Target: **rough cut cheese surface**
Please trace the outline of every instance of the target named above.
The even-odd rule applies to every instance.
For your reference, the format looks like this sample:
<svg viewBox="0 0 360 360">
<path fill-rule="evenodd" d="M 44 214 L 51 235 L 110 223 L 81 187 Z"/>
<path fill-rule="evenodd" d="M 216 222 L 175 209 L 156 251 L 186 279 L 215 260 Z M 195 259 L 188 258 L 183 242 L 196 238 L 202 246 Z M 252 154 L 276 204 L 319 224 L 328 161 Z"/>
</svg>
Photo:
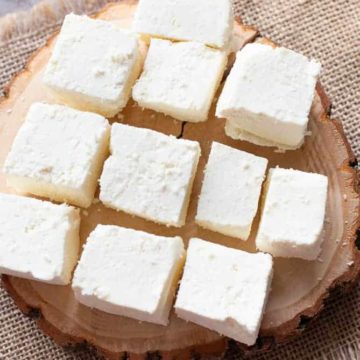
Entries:
<svg viewBox="0 0 360 360">
<path fill-rule="evenodd" d="M 147 129 L 120 124 L 113 124 L 111 134 L 110 148 L 112 155 L 106 160 L 100 180 L 100 199 L 106 206 L 148 219 L 165 225 L 182 226 L 185 222 L 190 193 L 200 154 L 200 147 L 198 142 L 180 139 Z"/>
<path fill-rule="evenodd" d="M 223 51 L 209 48 L 202 44 L 194 42 L 173 43 L 167 40 L 153 39 L 149 48 L 142 75 L 133 88 L 133 98 L 140 106 L 164 113 L 182 121 L 198 122 L 207 120 L 208 113 L 216 90 L 222 77 L 227 61 L 227 54 Z"/>
<path fill-rule="evenodd" d="M 41 103 L 34 103 L 29 110 L 24 123 L 17 134 L 4 165 L 4 171 L 9 185 L 19 191 L 49 198 L 56 201 L 69 203 L 83 207 L 90 206 L 97 184 L 103 162 L 108 151 L 108 142 L 110 127 L 107 120 L 101 116 L 93 113 L 78 111 L 64 106 Z"/>
<path fill-rule="evenodd" d="M 272 278 L 272 257 L 267 254 L 259 253 L 253 254 L 215 244 L 195 238 L 190 240 L 184 272 L 177 298 L 175 305 L 175 311 L 179 317 L 203 326 L 248 345 L 253 345 L 257 337 Z"/>
<path fill-rule="evenodd" d="M 36 280 L 58 285 L 65 285 L 70 282 L 72 271 L 76 264 L 79 250 L 79 226 L 80 222 L 79 211 L 72 207 L 64 205 L 56 205 L 49 202 L 15 195 L 0 194 L 0 273 Z"/>
<path fill-rule="evenodd" d="M 229 42 L 232 34 L 234 24 L 232 2 L 231 0 L 155 0 L 141 0 L 138 5 L 134 20 L 133 29 L 138 32 L 148 36 L 160 37 L 175 40 L 184 40 L 200 42 L 212 46 L 222 48 L 226 46 Z"/>
<path fill-rule="evenodd" d="M 141 57 L 138 46 L 138 40 L 136 35 L 113 24 L 111 22 L 91 19 L 85 16 L 71 14 L 66 16 L 51 57 L 46 68 L 43 79 L 44 83 L 52 89 L 54 94 L 67 104 L 83 110 L 97 112 L 105 116 L 113 116 L 125 106 L 129 98 L 132 86 L 140 71 L 141 63 Z"/>
<path fill-rule="evenodd" d="M 216 116 L 225 118 L 231 123 L 245 131 L 276 144 L 294 148 L 301 146 L 307 126 L 309 113 L 315 91 L 315 86 L 320 70 L 320 64 L 293 51 L 283 48 L 276 48 L 266 45 L 255 43 L 247 45 L 241 50 L 237 54 L 235 63 L 227 79 L 217 105 Z"/>
<path fill-rule="evenodd" d="M 317 258 L 320 252 L 323 239 L 323 226 L 325 214 L 328 181 L 326 176 L 318 174 L 289 169 L 274 168 L 270 170 L 268 178 L 265 201 L 256 241 L 257 248 L 262 251 L 271 253 L 273 256 L 288 257 L 296 257 L 308 260 L 313 260 Z"/>
<path fill-rule="evenodd" d="M 208 161 L 206 166 L 205 175 L 197 208 L 196 222 L 203 227 L 231 236 L 238 237 L 246 241 L 250 233 L 252 223 L 257 211 L 259 199 L 268 161 L 264 158 L 215 142 L 213 142 Z"/>
<path fill-rule="evenodd" d="M 78 265 L 74 274 L 72 286 L 78 301 L 88 306 L 102 310 L 106 312 L 164 325 L 167 325 L 169 313 L 185 256 L 183 242 L 180 237 L 171 238 L 154 235 L 131 229 L 108 225 L 98 225 L 88 238 Z"/>
</svg>

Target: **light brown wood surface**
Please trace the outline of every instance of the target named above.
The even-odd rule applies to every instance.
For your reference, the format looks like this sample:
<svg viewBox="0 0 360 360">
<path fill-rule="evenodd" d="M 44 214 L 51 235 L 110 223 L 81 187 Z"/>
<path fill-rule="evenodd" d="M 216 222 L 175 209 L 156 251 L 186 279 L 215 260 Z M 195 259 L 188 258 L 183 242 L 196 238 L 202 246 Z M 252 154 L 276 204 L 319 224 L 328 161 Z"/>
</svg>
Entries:
<svg viewBox="0 0 360 360">
<path fill-rule="evenodd" d="M 218 234 L 199 228 L 194 221 L 198 196 L 211 142 L 215 140 L 258 155 L 267 157 L 271 167 L 278 166 L 322 173 L 329 177 L 329 192 L 322 254 L 319 260 L 311 262 L 297 259 L 275 259 L 275 272 L 272 289 L 260 331 L 260 341 L 249 351 L 264 350 L 303 330 L 306 320 L 318 314 L 330 289 L 336 286 L 354 282 L 358 277 L 360 266 L 359 252 L 355 245 L 356 231 L 359 227 L 359 198 L 357 173 L 353 166 L 355 159 L 345 138 L 341 124 L 335 120 L 330 120 L 328 116 L 330 104 L 322 88 L 318 83 L 309 126 L 310 133 L 301 149 L 284 153 L 276 152 L 274 148 L 261 147 L 245 142 L 232 140 L 224 134 L 224 121 L 215 118 L 213 105 L 207 123 L 182 123 L 164 115 L 140 108 L 130 101 L 122 116 L 112 120 L 153 129 L 185 138 L 200 141 L 202 154 L 193 189 L 186 224 L 182 229 L 169 228 L 105 208 L 101 203 L 93 204 L 86 212 L 82 212 L 81 239 L 85 240 L 90 231 L 98 224 L 116 224 L 167 236 L 181 235 L 186 243 L 190 237 L 196 236 L 204 239 L 251 252 L 255 251 L 254 241 L 255 225 L 250 239 L 246 242 Z M 40 327 L 62 345 L 88 343 L 110 358 L 117 359 L 126 352 L 131 358 L 145 357 L 146 353 L 158 351 L 164 358 L 188 358 L 193 350 L 202 353 L 218 353 L 224 350 L 227 340 L 211 331 L 191 323 L 186 323 L 172 314 L 169 327 L 161 326 L 112 315 L 80 305 L 74 298 L 70 286 L 54 286 L 3 275 L 3 283 L 18 305 L 25 313 L 34 313 L 35 308 L 40 315 L 38 322 Z M 32 57 L 24 71 L 17 75 L 8 88 L 6 99 L 0 105 L 0 165 L 2 165 L 29 106 L 35 101 L 56 102 L 49 95 L 41 83 L 41 76 L 57 36 L 54 37 Z M 124 27 L 130 27 L 136 4 L 131 1 L 107 7 L 96 16 L 114 22 Z M 236 23 L 235 47 L 239 49 L 247 42 L 255 40 L 258 32 L 253 28 Z M 4 176 L 0 174 L 0 192 L 12 192 L 6 186 Z"/>
</svg>

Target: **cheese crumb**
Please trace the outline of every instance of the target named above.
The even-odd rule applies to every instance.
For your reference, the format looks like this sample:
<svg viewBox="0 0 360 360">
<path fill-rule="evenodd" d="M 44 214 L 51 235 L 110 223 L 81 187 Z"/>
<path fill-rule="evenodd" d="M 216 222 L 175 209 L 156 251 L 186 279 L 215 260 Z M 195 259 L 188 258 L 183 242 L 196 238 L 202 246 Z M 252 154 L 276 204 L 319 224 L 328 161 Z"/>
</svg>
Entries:
<svg viewBox="0 0 360 360">
<path fill-rule="evenodd" d="M 117 118 L 119 121 L 123 121 L 124 119 L 124 114 L 119 113 L 118 115 L 117 113 Z"/>
</svg>

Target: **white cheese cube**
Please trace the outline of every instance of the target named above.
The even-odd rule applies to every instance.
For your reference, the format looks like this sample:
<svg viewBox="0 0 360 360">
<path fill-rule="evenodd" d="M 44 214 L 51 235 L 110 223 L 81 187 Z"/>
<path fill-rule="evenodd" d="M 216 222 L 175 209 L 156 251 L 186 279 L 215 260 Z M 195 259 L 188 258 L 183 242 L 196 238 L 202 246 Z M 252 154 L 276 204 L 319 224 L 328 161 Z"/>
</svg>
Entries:
<svg viewBox="0 0 360 360">
<path fill-rule="evenodd" d="M 67 104 L 82 110 L 97 112 L 105 116 L 112 116 L 119 112 L 126 105 L 131 93 L 131 88 L 141 69 L 141 56 L 137 36 L 132 33 L 106 21 L 91 19 L 85 16 L 70 14 L 65 17 L 64 22 L 44 74 L 43 81 L 53 92 L 58 98 Z"/>
<path fill-rule="evenodd" d="M 6 160 L 3 169 L 7 176 L 8 185 L 19 191 L 49 198 L 56 201 L 65 202 L 84 207 L 90 206 L 93 198 L 103 163 L 108 152 L 108 143 L 110 128 L 107 120 L 98 114 L 78 111 L 64 106 L 39 103 L 34 103 L 29 110 L 24 123 L 17 134 Z"/>
<path fill-rule="evenodd" d="M 0 273 L 60 285 L 67 285 L 71 279 L 72 271 L 76 264 L 79 250 L 79 232 L 80 218 L 78 209 L 65 205 L 56 205 L 49 202 L 15 195 L 0 194 Z"/>
<path fill-rule="evenodd" d="M 134 30 L 147 36 L 166 38 L 174 40 L 184 40 L 200 42 L 215 47 L 224 48 L 229 42 L 232 35 L 234 23 L 232 1 L 230 0 L 172 0 L 141 0 L 138 5 L 134 20 L 133 28 Z"/>
<path fill-rule="evenodd" d="M 252 223 L 257 211 L 262 184 L 264 179 L 268 161 L 264 158 L 215 142 L 213 142 L 206 169 L 197 209 L 196 222 L 202 227 L 228 235 L 240 238 L 246 240 L 250 234 Z"/>
<path fill-rule="evenodd" d="M 300 147 L 303 142 L 307 126 L 309 113 L 315 91 L 315 86 L 320 70 L 320 64 L 293 51 L 283 48 L 277 48 L 257 43 L 247 45 L 241 50 L 237 54 L 235 63 L 227 79 L 217 105 L 216 113 L 217 117 L 224 117 L 232 123 L 245 131 L 276 144 L 294 148 Z"/>
<path fill-rule="evenodd" d="M 256 239 L 256 247 L 262 251 L 271 253 L 273 256 L 302 258 L 308 260 L 313 260 L 317 258 L 320 252 L 323 239 L 322 232 L 325 214 L 328 180 L 326 176 L 318 174 L 289 169 L 274 168 L 270 170 L 266 185 L 266 192 L 262 215 Z"/>
<path fill-rule="evenodd" d="M 198 142 L 180 139 L 150 130 L 121 124 L 113 124 L 111 135 L 111 148 L 112 156 L 106 160 L 100 180 L 100 200 L 107 206 L 160 223 L 179 227 L 184 225 L 192 186 L 201 150 Z"/>
<path fill-rule="evenodd" d="M 111 313 L 167 326 L 170 311 L 185 257 L 185 253 L 182 239 L 178 237 L 172 238 L 154 235 L 131 229 L 107 225 L 98 225 L 88 238 L 78 265 L 75 271 L 72 286 L 77 300 L 87 306 Z"/>
<path fill-rule="evenodd" d="M 180 285 L 175 306 L 175 311 L 180 318 L 193 322 L 248 345 L 253 345 L 256 341 L 264 309 L 270 288 L 272 277 L 272 257 L 267 254 L 259 253 L 253 254 L 194 238 L 189 242 L 184 272 Z"/>
<path fill-rule="evenodd" d="M 221 80 L 227 61 L 227 56 L 225 52 L 209 48 L 202 44 L 193 42 L 181 43 L 173 43 L 166 40 L 152 39 L 144 66 L 144 70 L 141 76 L 134 86 L 132 95 L 134 99 L 140 106 L 164 113 L 182 121 L 198 122 L 207 120 L 208 113 L 217 88 Z"/>
</svg>

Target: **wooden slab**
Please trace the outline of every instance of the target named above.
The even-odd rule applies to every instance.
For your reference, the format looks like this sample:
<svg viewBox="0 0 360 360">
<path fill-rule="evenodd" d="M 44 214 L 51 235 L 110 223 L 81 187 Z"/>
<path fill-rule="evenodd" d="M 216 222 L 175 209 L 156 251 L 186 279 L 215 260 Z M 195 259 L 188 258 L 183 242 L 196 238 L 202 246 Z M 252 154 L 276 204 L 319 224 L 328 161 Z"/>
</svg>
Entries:
<svg viewBox="0 0 360 360">
<path fill-rule="evenodd" d="M 359 215 L 360 211 L 358 182 L 354 158 L 339 122 L 328 117 L 330 104 L 319 83 L 311 112 L 310 129 L 311 135 L 307 136 L 304 146 L 299 150 L 280 153 L 271 148 L 260 147 L 246 142 L 232 140 L 224 134 L 224 121 L 215 118 L 213 105 L 208 121 L 200 124 L 182 123 L 164 115 L 139 108 L 131 100 L 122 115 L 112 120 L 154 129 L 180 137 L 197 140 L 201 143 L 202 154 L 193 189 L 186 225 L 182 229 L 169 228 L 105 208 L 101 203 L 94 204 L 86 211 L 82 211 L 81 238 L 83 242 L 91 230 L 98 224 L 116 224 L 167 236 L 181 235 L 186 243 L 190 237 L 195 236 L 236 248 L 255 252 L 254 237 L 256 225 L 249 241 L 245 242 L 201 229 L 194 222 L 195 210 L 211 142 L 215 140 L 268 158 L 271 166 L 275 165 L 322 173 L 329 177 L 329 188 L 323 250 L 319 260 L 311 262 L 295 259 L 275 259 L 275 273 L 272 289 L 261 328 L 259 342 L 248 351 L 264 350 L 303 330 L 305 322 L 318 314 L 331 288 L 353 282 L 357 279 L 360 271 L 360 258 L 356 243 L 356 232 L 359 227 Z M 27 314 L 37 313 L 39 326 L 59 343 L 63 345 L 87 343 L 109 358 L 118 359 L 126 353 L 130 358 L 145 358 L 148 352 L 156 352 L 164 358 L 189 358 L 193 351 L 204 353 L 220 353 L 225 349 L 226 339 L 207 329 L 181 320 L 172 313 L 170 325 L 166 327 L 137 321 L 91 309 L 79 304 L 74 298 L 70 287 L 54 286 L 3 275 L 3 283 L 20 308 Z M 6 97 L 0 105 L 0 165 L 1 167 L 17 132 L 31 103 L 35 101 L 55 102 L 41 85 L 41 77 L 55 40 L 56 34 L 46 46 L 37 51 L 29 61 L 25 70 L 17 75 L 8 88 Z M 128 1 L 105 7 L 96 17 L 114 22 L 124 27 L 130 27 L 136 2 Z M 243 25 L 237 20 L 234 48 L 239 49 L 246 43 L 255 40 L 257 30 Z M 4 176 L 0 174 L 0 192 L 12 192 L 6 186 Z M 235 57 L 231 56 L 229 66 Z"/>
</svg>

